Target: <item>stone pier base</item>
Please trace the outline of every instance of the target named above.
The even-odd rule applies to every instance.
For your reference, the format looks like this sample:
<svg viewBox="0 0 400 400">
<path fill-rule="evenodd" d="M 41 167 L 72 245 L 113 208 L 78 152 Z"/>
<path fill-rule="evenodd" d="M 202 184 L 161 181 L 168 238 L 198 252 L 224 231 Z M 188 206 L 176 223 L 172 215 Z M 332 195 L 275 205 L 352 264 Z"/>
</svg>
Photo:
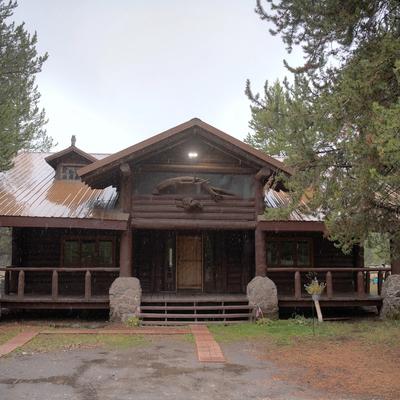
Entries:
<svg viewBox="0 0 400 400">
<path fill-rule="evenodd" d="M 110 305 L 110 321 L 117 322 L 124 322 L 129 318 L 138 316 L 140 313 L 140 308 L 142 291 L 139 279 L 132 277 L 118 277 L 112 284 L 109 291 Z"/>
<path fill-rule="evenodd" d="M 400 275 L 396 274 L 389 276 L 385 281 L 382 288 L 383 305 L 380 314 L 381 318 L 386 319 L 395 319 L 400 320 Z"/>
<path fill-rule="evenodd" d="M 277 289 L 275 284 L 272 280 L 267 277 L 257 276 L 251 280 L 247 286 L 247 295 L 250 305 L 260 308 L 264 317 L 271 319 L 277 319 L 279 315 Z"/>
</svg>

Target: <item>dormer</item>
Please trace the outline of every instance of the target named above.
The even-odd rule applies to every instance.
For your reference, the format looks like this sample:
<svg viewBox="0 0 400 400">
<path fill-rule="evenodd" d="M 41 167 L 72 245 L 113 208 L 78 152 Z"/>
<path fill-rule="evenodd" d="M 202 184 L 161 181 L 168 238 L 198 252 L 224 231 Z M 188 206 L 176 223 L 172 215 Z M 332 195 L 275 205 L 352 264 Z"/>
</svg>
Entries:
<svg viewBox="0 0 400 400">
<path fill-rule="evenodd" d="M 46 162 L 55 170 L 55 178 L 59 180 L 65 180 L 72 181 L 81 180 L 77 173 L 78 169 L 93 163 L 98 160 L 95 157 L 83 151 L 76 146 L 76 136 L 72 134 L 71 141 L 71 145 L 67 148 L 51 155 L 45 158 Z"/>
</svg>

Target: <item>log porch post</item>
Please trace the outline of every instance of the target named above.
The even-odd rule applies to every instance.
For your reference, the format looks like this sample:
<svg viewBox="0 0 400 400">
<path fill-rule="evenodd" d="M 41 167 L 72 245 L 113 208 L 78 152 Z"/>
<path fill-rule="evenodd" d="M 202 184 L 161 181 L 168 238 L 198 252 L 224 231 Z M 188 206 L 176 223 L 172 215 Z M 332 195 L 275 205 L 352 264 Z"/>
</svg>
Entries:
<svg viewBox="0 0 400 400">
<path fill-rule="evenodd" d="M 394 257 L 394 252 L 393 250 L 394 244 L 392 241 L 390 244 L 391 262 L 391 274 L 400 274 L 400 257 Z"/>
<path fill-rule="evenodd" d="M 132 277 L 132 231 L 130 222 L 130 218 L 128 221 L 128 230 L 121 232 L 120 243 L 120 277 Z M 129 164 L 125 163 L 120 166 L 121 177 L 120 194 L 120 202 L 122 211 L 130 214 L 131 210 L 132 177 L 132 171 Z"/>
<path fill-rule="evenodd" d="M 258 226 L 255 231 L 255 275 L 258 276 L 262 276 L 262 277 L 266 276 L 267 271 L 266 256 L 266 251 L 265 232 L 260 229 Z"/>
<path fill-rule="evenodd" d="M 255 275 L 265 277 L 267 272 L 266 253 L 265 232 L 261 230 L 259 226 L 257 226 L 255 232 Z M 258 216 L 263 214 L 265 209 L 265 205 L 264 201 L 265 195 L 264 188 L 266 179 L 273 173 L 267 166 L 258 171 L 254 178 L 255 182 L 255 218 L 257 222 Z"/>
<path fill-rule="evenodd" d="M 400 258 L 396 259 L 392 259 L 391 262 L 391 273 L 394 274 L 400 274 Z"/>
</svg>

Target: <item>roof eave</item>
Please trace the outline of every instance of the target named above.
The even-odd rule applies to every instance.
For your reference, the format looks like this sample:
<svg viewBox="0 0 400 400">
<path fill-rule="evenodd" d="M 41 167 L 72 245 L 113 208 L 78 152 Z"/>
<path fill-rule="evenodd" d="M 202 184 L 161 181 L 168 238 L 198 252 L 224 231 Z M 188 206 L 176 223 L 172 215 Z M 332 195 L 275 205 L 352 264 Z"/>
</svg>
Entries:
<svg viewBox="0 0 400 400">
<path fill-rule="evenodd" d="M 96 162 L 84 167 L 80 168 L 77 172 L 83 181 L 87 182 L 89 177 L 100 172 L 103 173 L 111 170 L 120 164 L 134 158 L 135 153 L 155 145 L 176 135 L 194 127 L 198 127 L 225 142 L 226 142 L 247 153 L 259 162 L 260 167 L 268 164 L 289 175 L 293 175 L 293 170 L 280 161 L 273 158 L 243 142 L 212 126 L 196 118 L 190 120 L 158 134 L 150 138 L 136 144 Z"/>
</svg>

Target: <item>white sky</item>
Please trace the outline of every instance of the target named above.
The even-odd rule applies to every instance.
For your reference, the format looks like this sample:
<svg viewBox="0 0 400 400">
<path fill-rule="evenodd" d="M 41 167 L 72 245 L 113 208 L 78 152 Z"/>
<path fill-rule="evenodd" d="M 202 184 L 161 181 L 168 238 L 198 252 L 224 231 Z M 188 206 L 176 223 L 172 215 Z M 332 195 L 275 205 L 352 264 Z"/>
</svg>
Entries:
<svg viewBox="0 0 400 400">
<path fill-rule="evenodd" d="M 115 152 L 194 117 L 198 118 L 240 139 L 244 138 L 249 131 L 248 124 L 250 117 L 249 102 L 244 93 L 246 77 L 250 79 L 254 90 L 261 91 L 266 79 L 273 81 L 288 74 L 283 65 L 283 57 L 296 65 L 302 61 L 299 53 L 288 56 L 280 38 L 270 36 L 266 22 L 261 21 L 254 12 L 255 0 L 19 0 L 19 5 L 14 15 L 16 22 L 24 21 L 29 32 L 37 31 L 39 52 L 49 52 L 49 57 L 37 81 L 49 122 L 46 129 L 58 144 L 56 150 L 68 147 L 72 133 L 77 135 L 77 146 L 88 152 Z"/>
</svg>

